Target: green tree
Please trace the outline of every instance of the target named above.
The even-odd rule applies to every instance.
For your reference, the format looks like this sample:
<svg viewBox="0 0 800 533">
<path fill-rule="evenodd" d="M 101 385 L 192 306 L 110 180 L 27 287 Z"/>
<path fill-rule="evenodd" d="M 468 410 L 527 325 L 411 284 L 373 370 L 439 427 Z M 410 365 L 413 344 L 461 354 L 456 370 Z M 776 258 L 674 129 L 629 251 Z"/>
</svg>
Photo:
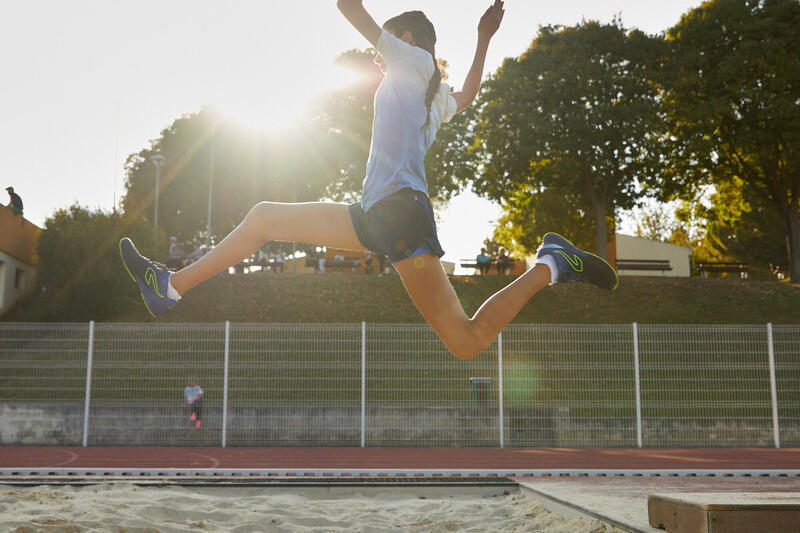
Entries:
<svg viewBox="0 0 800 533">
<path fill-rule="evenodd" d="M 138 291 L 127 275 L 121 275 L 122 266 L 119 255 L 118 241 L 122 234 L 135 237 L 138 246 L 146 253 L 152 253 L 156 251 L 152 230 L 140 221 L 132 221 L 117 214 L 90 210 L 76 204 L 66 209 L 60 209 L 47 219 L 37 243 L 37 252 L 39 259 L 37 274 L 38 283 L 44 290 L 31 297 L 37 300 L 31 307 L 35 311 L 29 319 L 43 321 L 63 321 L 102 320 L 118 315 L 120 310 L 140 306 Z"/>
<path fill-rule="evenodd" d="M 661 241 L 667 241 L 675 232 L 680 224 L 679 221 L 672 216 L 667 205 L 658 203 L 642 207 L 638 211 L 636 219 L 636 236 L 647 239 Z"/>
<path fill-rule="evenodd" d="M 479 161 L 476 166 L 483 178 L 473 183 L 475 191 L 501 202 L 508 214 L 507 222 L 518 226 L 511 231 L 520 239 L 528 239 L 528 249 L 533 238 L 522 236 L 535 230 L 538 239 L 545 229 L 538 221 L 554 223 L 549 229 L 585 232 L 592 227 L 594 250 L 606 258 L 609 229 L 618 208 L 629 208 L 645 193 L 639 184 L 650 181 L 659 171 L 658 143 L 661 119 L 657 92 L 651 81 L 653 60 L 660 50 L 660 41 L 637 31 L 624 30 L 618 21 L 610 25 L 588 22 L 570 28 L 544 27 L 529 49 L 517 59 L 507 59 L 483 91 L 469 155 Z M 547 198 L 532 201 L 529 196 L 547 194 Z M 546 213 L 532 212 L 533 208 L 552 211 Z M 578 242 L 588 240 L 579 232 Z"/>
<path fill-rule="evenodd" d="M 800 4 L 795 0 L 710 0 L 684 15 L 679 23 L 668 31 L 669 49 L 663 67 L 664 101 L 671 129 L 670 158 L 671 170 L 663 190 L 691 195 L 698 185 L 711 183 L 721 187 L 737 183 L 746 191 L 745 202 L 757 213 L 763 213 L 762 222 L 769 223 L 766 210 L 776 212 L 775 225 L 769 230 L 786 237 L 792 282 L 800 282 L 800 127 L 800 30 Z"/>
<path fill-rule="evenodd" d="M 554 188 L 543 188 L 536 190 L 521 187 L 508 197 L 504 203 L 504 211 L 493 234 L 493 239 L 518 253 L 525 255 L 532 255 L 541 243 L 541 237 L 548 231 L 557 228 L 559 232 L 570 236 L 570 240 L 577 246 L 590 249 L 593 245 L 594 226 L 592 217 L 586 217 L 586 211 L 576 207 L 581 202 L 581 198 L 566 196 Z"/>
<path fill-rule="evenodd" d="M 780 218 L 776 210 L 753 195 L 752 190 L 744 186 L 742 180 L 736 178 L 720 184 L 710 198 L 712 203 L 710 208 L 700 207 L 706 230 L 702 244 L 708 256 L 720 261 L 742 261 L 761 268 L 765 271 L 771 266 L 784 264 L 786 256 L 786 241 L 783 233 L 772 230 L 781 227 Z"/>
</svg>

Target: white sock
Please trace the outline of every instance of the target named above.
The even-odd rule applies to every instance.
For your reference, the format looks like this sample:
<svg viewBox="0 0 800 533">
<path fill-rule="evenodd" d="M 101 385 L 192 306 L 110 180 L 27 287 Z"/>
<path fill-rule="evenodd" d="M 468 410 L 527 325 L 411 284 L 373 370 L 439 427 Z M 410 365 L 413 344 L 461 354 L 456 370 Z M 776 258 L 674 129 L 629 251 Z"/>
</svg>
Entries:
<svg viewBox="0 0 800 533">
<path fill-rule="evenodd" d="M 549 268 L 551 277 L 551 284 L 557 283 L 558 271 L 555 260 L 551 255 L 545 255 L 537 259 L 535 264 L 544 264 Z"/>
<path fill-rule="evenodd" d="M 181 299 L 181 295 L 178 292 L 173 286 L 171 282 L 171 275 L 170 278 L 168 282 L 167 293 L 167 297 L 177 302 Z"/>
</svg>

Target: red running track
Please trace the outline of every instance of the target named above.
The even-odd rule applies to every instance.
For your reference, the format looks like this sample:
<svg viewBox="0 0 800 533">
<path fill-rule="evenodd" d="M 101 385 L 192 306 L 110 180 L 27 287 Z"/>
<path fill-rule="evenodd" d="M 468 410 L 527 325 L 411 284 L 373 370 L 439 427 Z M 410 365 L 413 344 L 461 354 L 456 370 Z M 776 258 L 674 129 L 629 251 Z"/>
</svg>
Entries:
<svg viewBox="0 0 800 533">
<path fill-rule="evenodd" d="M 148 447 L 48 447 L 44 446 L 18 447 L 0 447 L 0 468 L 171 468 L 194 469 L 225 468 L 268 469 L 442 469 L 463 470 L 492 469 L 531 469 L 556 470 L 563 469 L 612 470 L 800 470 L 800 448 L 777 449 L 763 448 L 632 449 L 580 449 L 558 448 L 515 449 L 483 448 L 228 448 Z"/>
</svg>

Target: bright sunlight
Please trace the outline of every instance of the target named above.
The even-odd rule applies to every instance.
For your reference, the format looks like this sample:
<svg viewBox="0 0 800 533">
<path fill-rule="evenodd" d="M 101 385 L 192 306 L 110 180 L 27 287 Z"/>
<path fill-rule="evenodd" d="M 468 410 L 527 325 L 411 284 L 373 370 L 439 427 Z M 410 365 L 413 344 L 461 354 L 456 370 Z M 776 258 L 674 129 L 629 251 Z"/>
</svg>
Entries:
<svg viewBox="0 0 800 533">
<path fill-rule="evenodd" d="M 215 104 L 223 114 L 249 127 L 258 129 L 277 130 L 289 128 L 299 122 L 310 110 L 310 106 L 315 98 L 327 92 L 344 88 L 358 80 L 358 74 L 351 69 L 331 64 L 325 68 L 316 69 L 311 76 L 306 65 L 301 65 L 294 72 L 283 68 L 264 71 L 262 77 L 253 80 L 252 84 L 220 97 Z"/>
</svg>

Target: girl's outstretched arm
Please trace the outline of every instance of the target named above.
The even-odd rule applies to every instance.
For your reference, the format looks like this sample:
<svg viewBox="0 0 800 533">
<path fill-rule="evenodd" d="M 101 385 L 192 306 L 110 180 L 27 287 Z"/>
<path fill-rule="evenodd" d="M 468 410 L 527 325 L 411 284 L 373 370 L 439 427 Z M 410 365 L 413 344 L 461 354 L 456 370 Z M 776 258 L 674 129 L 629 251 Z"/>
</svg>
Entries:
<svg viewBox="0 0 800 533">
<path fill-rule="evenodd" d="M 345 17 L 370 43 L 373 47 L 377 47 L 377 42 L 381 32 L 381 28 L 376 23 L 363 6 L 362 0 L 337 0 L 337 6 L 340 11 Z"/>
<path fill-rule="evenodd" d="M 481 84 L 486 55 L 490 40 L 500 26 L 504 13 L 504 2 L 500 0 L 495 0 L 493 4 L 488 8 L 480 20 L 478 28 L 478 41 L 472 65 L 465 79 L 462 90 L 452 94 L 457 103 L 457 110 L 460 111 L 471 105 L 478 93 Z M 340 4 L 344 0 L 339 0 Z"/>
</svg>

